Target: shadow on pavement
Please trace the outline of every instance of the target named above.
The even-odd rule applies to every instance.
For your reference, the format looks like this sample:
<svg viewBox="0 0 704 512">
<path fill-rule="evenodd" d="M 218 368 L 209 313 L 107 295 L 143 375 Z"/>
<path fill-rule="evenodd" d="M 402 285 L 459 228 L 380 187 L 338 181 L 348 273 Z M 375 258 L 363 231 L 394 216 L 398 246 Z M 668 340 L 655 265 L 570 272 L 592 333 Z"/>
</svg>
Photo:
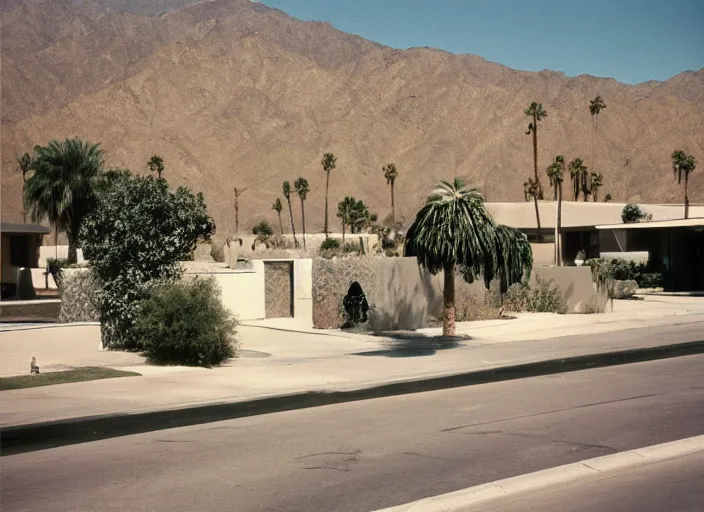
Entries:
<svg viewBox="0 0 704 512">
<path fill-rule="evenodd" d="M 429 336 L 421 333 L 410 331 L 393 331 L 387 332 L 372 333 L 375 336 L 386 338 L 382 343 L 385 348 L 374 350 L 351 353 L 350 355 L 367 356 L 398 357 L 418 357 L 434 355 L 437 351 L 457 348 L 465 346 L 463 342 L 470 340 L 470 336 L 455 336 L 451 337 L 439 336 Z"/>
</svg>

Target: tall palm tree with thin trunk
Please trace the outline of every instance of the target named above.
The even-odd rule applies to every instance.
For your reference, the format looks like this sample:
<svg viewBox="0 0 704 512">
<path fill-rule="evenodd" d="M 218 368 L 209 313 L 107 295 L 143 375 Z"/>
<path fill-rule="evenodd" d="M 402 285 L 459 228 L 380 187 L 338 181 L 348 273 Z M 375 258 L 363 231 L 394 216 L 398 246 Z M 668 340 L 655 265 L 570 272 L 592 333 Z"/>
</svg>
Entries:
<svg viewBox="0 0 704 512">
<path fill-rule="evenodd" d="M 307 249 L 306 242 L 305 208 L 304 205 L 307 195 L 310 190 L 308 182 L 305 178 L 300 177 L 294 182 L 294 186 L 296 193 L 299 197 L 301 202 L 302 218 L 302 230 L 303 244 L 304 250 Z"/>
<path fill-rule="evenodd" d="M 17 158 L 17 163 L 20 171 L 22 175 L 23 183 L 23 196 L 26 184 L 27 178 L 27 174 L 30 170 L 31 160 L 29 153 L 25 152 L 24 154 Z M 23 207 L 22 216 L 23 214 L 23 223 L 26 223 L 26 217 L 27 215 L 26 208 Z"/>
<path fill-rule="evenodd" d="M 291 195 L 292 191 L 290 183 L 288 181 L 284 181 L 282 187 L 282 192 L 284 196 L 287 201 L 289 211 L 292 233 L 295 248 L 299 248 L 299 244 L 296 235 L 293 215 L 291 201 Z"/>
<path fill-rule="evenodd" d="M 350 225 L 352 221 L 352 217 L 357 203 L 354 197 L 346 196 L 344 200 L 338 203 L 337 213 L 337 217 L 340 218 L 342 227 L 342 243 L 345 244 L 346 225 Z"/>
<path fill-rule="evenodd" d="M 581 192 L 583 195 L 585 203 L 587 201 L 589 192 L 588 175 L 588 169 L 584 164 L 582 158 L 574 158 L 569 164 L 569 169 L 573 190 L 574 200 L 577 201 Z"/>
<path fill-rule="evenodd" d="M 565 160 L 563 155 L 557 155 L 551 165 L 547 168 L 547 172 L 550 183 L 554 188 L 557 201 L 556 229 L 555 244 L 555 265 L 562 266 L 562 250 L 561 227 L 561 214 L 563 191 L 563 186 L 565 167 Z"/>
<path fill-rule="evenodd" d="M 537 187 L 538 199 L 542 200 L 544 197 L 542 188 L 538 174 L 538 123 L 549 115 L 543 107 L 541 103 L 532 102 L 524 112 L 528 116 L 532 118 L 532 122 L 530 123 L 526 132 L 526 135 L 532 135 L 533 143 L 534 175 L 534 180 Z"/>
<path fill-rule="evenodd" d="M 589 177 L 589 190 L 594 202 L 598 202 L 598 193 L 599 189 L 603 187 L 603 177 L 602 173 L 592 172 Z"/>
<path fill-rule="evenodd" d="M 392 225 L 396 228 L 395 213 L 394 190 L 394 185 L 396 180 L 398 176 L 398 172 L 396 167 L 393 163 L 389 163 L 382 168 L 383 173 L 387 183 L 390 187 L 391 200 L 392 218 Z"/>
<path fill-rule="evenodd" d="M 161 179 L 164 168 L 164 162 L 163 158 L 158 155 L 153 155 L 147 163 L 147 167 L 149 171 L 156 174 L 158 179 Z"/>
<path fill-rule="evenodd" d="M 33 221 L 37 222 L 47 218 L 56 231 L 65 231 L 68 239 L 68 263 L 76 263 L 80 229 L 86 216 L 91 213 L 96 204 L 98 184 L 103 167 L 103 153 L 98 144 L 94 144 L 75 138 L 62 141 L 52 140 L 46 147 L 38 146 L 34 148 L 35 156 L 30 165 L 31 176 L 27 179 L 24 189 L 25 208 L 29 209 Z"/>
<path fill-rule="evenodd" d="M 530 177 L 529 177 L 527 182 L 524 182 L 524 194 L 527 198 L 529 196 L 533 198 L 535 208 L 537 229 L 537 235 L 538 243 L 543 243 L 543 237 L 542 233 L 540 215 L 538 199 L 541 190 L 539 182 Z"/>
<path fill-rule="evenodd" d="M 325 209 L 324 228 L 325 236 L 327 239 L 329 235 L 328 214 L 328 206 L 329 184 L 330 172 L 336 168 L 336 157 L 331 153 L 325 153 L 322 158 L 321 164 L 326 175 L 325 204 Z M 304 246 L 305 244 L 305 236 L 304 238 Z"/>
<path fill-rule="evenodd" d="M 284 231 L 281 214 L 283 207 L 282 203 L 280 199 L 281 198 L 276 198 L 276 199 L 272 206 L 272 210 L 276 211 L 277 214 L 280 227 L 280 232 L 283 236 L 284 232 Z"/>
<path fill-rule="evenodd" d="M 689 219 L 689 207 L 688 188 L 689 174 L 695 170 L 697 161 L 694 156 L 681 150 L 674 150 L 671 156 L 673 173 L 677 178 L 679 185 L 682 181 L 683 176 L 684 178 L 684 218 Z"/>
<path fill-rule="evenodd" d="M 484 207 L 484 200 L 478 189 L 467 187 L 459 178 L 451 182 L 443 181 L 433 190 L 424 207 L 417 214 L 415 220 L 408 230 L 405 245 L 406 254 L 417 258 L 420 265 L 434 274 L 442 270 L 444 274 L 443 301 L 443 335 L 452 337 L 455 333 L 455 271 L 457 266 L 465 266 L 473 277 L 481 274 L 488 262 L 495 262 L 497 240 L 494 223 Z"/>
<path fill-rule="evenodd" d="M 591 166 L 594 171 L 596 171 L 595 154 L 595 140 L 597 129 L 598 117 L 601 111 L 607 107 L 601 96 L 597 95 L 593 100 L 590 100 L 589 111 L 592 117 L 592 128 L 591 145 L 592 153 Z"/>
</svg>

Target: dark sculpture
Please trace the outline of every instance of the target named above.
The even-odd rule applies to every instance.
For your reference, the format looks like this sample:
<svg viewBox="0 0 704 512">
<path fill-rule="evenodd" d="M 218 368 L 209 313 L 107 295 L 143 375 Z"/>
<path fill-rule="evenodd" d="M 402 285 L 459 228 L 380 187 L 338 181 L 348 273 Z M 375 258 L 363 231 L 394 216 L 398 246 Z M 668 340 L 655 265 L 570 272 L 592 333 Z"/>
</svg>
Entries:
<svg viewBox="0 0 704 512">
<path fill-rule="evenodd" d="M 346 321 L 342 328 L 348 328 L 358 324 L 365 323 L 368 318 L 367 312 L 369 311 L 369 306 L 366 297 L 360 284 L 355 280 L 350 286 L 347 293 L 343 299 L 343 305 L 345 313 Z"/>
</svg>

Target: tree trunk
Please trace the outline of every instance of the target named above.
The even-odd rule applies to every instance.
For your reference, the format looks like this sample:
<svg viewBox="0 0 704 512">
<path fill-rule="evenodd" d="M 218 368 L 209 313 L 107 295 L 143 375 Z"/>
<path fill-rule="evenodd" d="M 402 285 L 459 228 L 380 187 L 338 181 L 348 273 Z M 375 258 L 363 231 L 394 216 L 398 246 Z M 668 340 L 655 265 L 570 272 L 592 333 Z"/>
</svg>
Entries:
<svg viewBox="0 0 704 512">
<path fill-rule="evenodd" d="M 533 120 L 533 138 L 534 160 L 534 171 L 537 189 L 538 199 L 543 199 L 543 193 L 538 176 L 538 147 L 537 130 L 538 126 L 537 124 L 538 120 L 536 115 L 534 113 Z"/>
<path fill-rule="evenodd" d="M 325 202 L 325 211 L 324 226 L 325 238 L 327 239 L 329 235 L 328 230 L 328 200 L 329 180 L 330 172 L 326 170 L 326 179 Z M 305 236 L 304 238 L 304 247 L 305 245 Z"/>
<path fill-rule="evenodd" d="M 684 194 L 684 218 L 687 219 L 689 218 L 689 209 L 688 188 L 688 173 L 685 173 Z"/>
<path fill-rule="evenodd" d="M 455 328 L 456 319 L 455 300 L 455 280 L 454 263 L 453 265 L 444 266 L 443 311 L 443 336 L 454 336 L 456 331 Z"/>
<path fill-rule="evenodd" d="M 392 222 L 394 230 L 396 229 L 395 213 L 394 192 L 394 183 L 395 182 L 391 181 L 391 197 L 392 217 Z"/>
<path fill-rule="evenodd" d="M 558 198 L 558 187 L 557 182 L 554 186 L 554 199 L 557 200 Z"/>
<path fill-rule="evenodd" d="M 597 202 L 598 194 L 598 189 L 596 189 L 592 191 L 593 202 Z"/>
<path fill-rule="evenodd" d="M 69 265 L 77 263 L 77 242 L 76 237 L 71 234 L 72 233 L 67 233 L 68 241 L 68 260 L 67 262 Z"/>
<path fill-rule="evenodd" d="M 279 211 L 277 211 L 279 223 L 280 225 L 280 231 L 282 235 L 284 234 L 284 230 L 282 222 L 281 212 Z"/>
<path fill-rule="evenodd" d="M 342 243 L 344 247 L 345 241 L 345 222 L 343 219 L 341 223 L 342 225 Z"/>
<path fill-rule="evenodd" d="M 302 219 L 302 230 L 303 244 L 304 250 L 307 250 L 306 241 L 305 217 L 304 201 L 305 200 L 301 199 Z"/>
<path fill-rule="evenodd" d="M 543 242 L 543 238 L 541 228 L 540 215 L 539 211 L 538 198 L 537 191 L 533 196 L 534 200 L 536 215 L 537 226 L 538 242 L 541 243 Z"/>
<path fill-rule="evenodd" d="M 292 234 L 294 241 L 294 247 L 298 249 L 299 245 L 298 241 L 296 237 L 294 221 L 292 210 L 292 206 L 290 200 L 290 198 L 287 198 L 287 201 L 289 210 L 291 225 L 292 230 Z"/>
<path fill-rule="evenodd" d="M 561 226 L 561 218 L 562 196 L 562 184 L 560 182 L 558 192 L 558 206 L 556 228 L 556 232 L 557 232 L 555 241 L 556 245 L 556 251 L 557 257 L 556 262 L 557 266 L 562 266 L 562 249 Z"/>
</svg>

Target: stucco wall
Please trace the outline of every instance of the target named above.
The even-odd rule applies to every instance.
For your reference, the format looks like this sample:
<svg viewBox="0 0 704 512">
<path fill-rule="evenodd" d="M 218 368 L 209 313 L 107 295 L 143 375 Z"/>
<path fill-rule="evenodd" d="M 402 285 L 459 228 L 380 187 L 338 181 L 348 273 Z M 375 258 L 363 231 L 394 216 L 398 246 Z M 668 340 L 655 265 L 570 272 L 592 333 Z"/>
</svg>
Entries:
<svg viewBox="0 0 704 512">
<path fill-rule="evenodd" d="M 567 301 L 568 309 L 568 313 L 580 312 L 584 310 L 585 306 L 594 300 L 596 294 L 592 280 L 591 270 L 588 266 L 576 267 L 544 267 L 538 266 L 533 269 L 530 281 L 535 282 L 537 278 L 544 279 L 552 279 L 555 283 L 562 291 Z"/>
<path fill-rule="evenodd" d="M 57 246 L 39 246 L 39 257 L 38 266 L 45 268 L 46 266 L 46 260 L 49 258 L 56 258 L 58 253 L 58 258 L 63 259 L 68 258 L 68 245 L 61 245 Z M 83 257 L 82 249 L 77 249 L 77 264 L 85 263 L 86 261 Z"/>
<path fill-rule="evenodd" d="M 534 265 L 550 265 L 554 264 L 554 259 L 555 243 L 540 243 L 542 244 L 530 243 L 533 255 L 533 261 Z"/>
<path fill-rule="evenodd" d="M 214 263 L 183 262 L 186 277 L 201 276 L 206 276 L 215 278 L 222 291 L 223 304 L 242 320 L 258 320 L 266 318 L 265 297 L 265 260 L 252 260 L 252 269 L 242 270 L 232 270 L 222 264 Z M 293 302 L 294 318 L 299 325 L 306 327 L 312 326 L 312 281 L 311 277 L 312 261 L 308 259 L 286 260 L 293 261 Z"/>
</svg>

